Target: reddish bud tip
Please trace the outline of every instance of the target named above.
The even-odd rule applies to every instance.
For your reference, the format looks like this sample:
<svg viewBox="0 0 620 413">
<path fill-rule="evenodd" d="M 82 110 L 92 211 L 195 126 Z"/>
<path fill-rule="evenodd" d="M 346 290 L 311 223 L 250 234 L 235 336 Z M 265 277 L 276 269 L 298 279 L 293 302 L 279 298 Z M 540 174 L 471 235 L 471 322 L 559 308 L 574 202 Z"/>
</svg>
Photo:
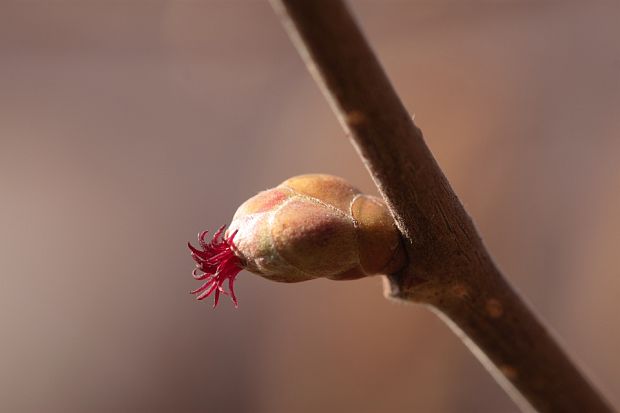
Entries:
<svg viewBox="0 0 620 413">
<path fill-rule="evenodd" d="M 198 235 L 199 249 L 188 243 L 192 258 L 196 261 L 196 267 L 192 273 L 196 280 L 206 280 L 200 287 L 190 292 L 192 294 L 197 294 L 197 299 L 202 300 L 214 294 L 214 302 L 213 309 L 217 306 L 220 294 L 228 295 L 237 308 L 238 304 L 234 291 L 234 282 L 237 275 L 242 269 L 241 260 L 235 255 L 233 240 L 237 232 L 237 230 L 227 237 L 223 237 L 225 226 L 222 226 L 214 235 L 211 241 L 207 243 L 205 239 L 208 231 L 204 231 Z M 223 284 L 228 280 L 228 291 L 224 290 Z"/>
</svg>

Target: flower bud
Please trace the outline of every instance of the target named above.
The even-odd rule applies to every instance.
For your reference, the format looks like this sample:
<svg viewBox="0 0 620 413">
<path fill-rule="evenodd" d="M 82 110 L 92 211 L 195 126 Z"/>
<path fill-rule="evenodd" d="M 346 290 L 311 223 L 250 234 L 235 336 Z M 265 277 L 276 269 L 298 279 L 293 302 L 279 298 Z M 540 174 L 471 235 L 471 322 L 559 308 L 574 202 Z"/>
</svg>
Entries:
<svg viewBox="0 0 620 413">
<path fill-rule="evenodd" d="M 194 275 L 198 279 L 207 279 L 204 285 L 192 292 L 198 294 L 198 299 L 205 298 L 215 291 L 216 304 L 220 293 L 229 294 L 236 305 L 237 303 L 233 288 L 234 277 L 243 268 L 274 281 L 287 282 L 296 282 L 319 278 L 327 278 L 337 280 L 349 280 L 377 274 L 390 274 L 404 266 L 405 256 L 398 231 L 384 202 L 379 198 L 363 194 L 342 179 L 334 176 L 314 174 L 298 176 L 287 180 L 275 188 L 264 191 L 249 199 L 238 208 L 224 237 L 220 239 L 223 227 L 208 245 L 204 240 L 205 233 L 198 235 L 202 251 L 189 245 L 197 265 Z M 222 284 L 229 279 L 229 291 L 224 291 Z M 197 269 L 205 273 L 200 275 L 196 274 Z"/>
</svg>

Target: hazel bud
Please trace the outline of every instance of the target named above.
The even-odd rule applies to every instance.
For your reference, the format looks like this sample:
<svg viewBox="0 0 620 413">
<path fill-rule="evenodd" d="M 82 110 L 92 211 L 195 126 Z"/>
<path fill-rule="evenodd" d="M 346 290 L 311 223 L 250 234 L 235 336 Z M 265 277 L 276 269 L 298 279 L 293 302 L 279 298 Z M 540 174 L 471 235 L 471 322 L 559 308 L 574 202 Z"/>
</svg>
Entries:
<svg viewBox="0 0 620 413">
<path fill-rule="evenodd" d="M 195 279 L 208 280 L 198 289 L 193 291 L 201 300 L 215 292 L 215 305 L 221 292 L 230 296 L 237 305 L 233 287 L 235 276 L 243 268 L 271 280 L 283 282 L 296 282 L 319 278 L 327 278 L 335 280 L 350 280 L 372 275 L 394 273 L 405 264 L 405 256 L 401 243 L 400 235 L 384 202 L 376 197 L 363 194 L 344 180 L 335 176 L 314 174 L 290 178 L 275 188 L 261 192 L 243 203 L 236 212 L 226 233 L 222 238 L 223 226 L 216 234 L 210 244 L 205 241 L 206 232 L 199 234 L 200 250 L 189 245 L 198 266 L 194 272 Z M 228 279 L 229 291 L 224 291 L 223 284 Z"/>
</svg>

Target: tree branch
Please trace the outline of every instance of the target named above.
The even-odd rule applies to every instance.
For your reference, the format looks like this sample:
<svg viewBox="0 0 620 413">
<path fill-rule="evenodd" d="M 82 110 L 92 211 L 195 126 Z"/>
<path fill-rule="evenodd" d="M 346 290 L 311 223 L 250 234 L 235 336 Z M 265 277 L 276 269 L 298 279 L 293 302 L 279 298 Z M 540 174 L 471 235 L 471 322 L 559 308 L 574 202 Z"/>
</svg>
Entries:
<svg viewBox="0 0 620 413">
<path fill-rule="evenodd" d="M 272 0 L 273 5 L 297 48 L 328 100 L 387 202 L 405 242 L 410 264 L 401 272 L 387 277 L 386 294 L 395 299 L 429 304 L 449 324 L 519 405 L 524 409 L 534 408 L 542 412 L 610 412 L 611 408 L 579 371 L 532 312 L 508 284 L 493 263 L 471 221 L 425 143 L 421 132 L 414 124 L 351 15 L 341 0 Z"/>
</svg>

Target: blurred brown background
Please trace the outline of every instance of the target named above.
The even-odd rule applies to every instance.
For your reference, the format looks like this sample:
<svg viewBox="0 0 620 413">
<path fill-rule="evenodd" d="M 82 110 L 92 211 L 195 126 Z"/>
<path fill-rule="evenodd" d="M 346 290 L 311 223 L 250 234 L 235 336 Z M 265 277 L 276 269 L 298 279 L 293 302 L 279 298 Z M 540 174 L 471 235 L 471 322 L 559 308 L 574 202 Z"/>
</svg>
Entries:
<svg viewBox="0 0 620 413">
<path fill-rule="evenodd" d="M 201 229 L 214 229 L 228 221 L 242 200 L 297 173 L 323 172 L 341 175 L 368 192 L 376 192 L 369 177 L 266 2 L 192 1 L 2 1 L 0 8 L 0 412 L 512 412 L 517 409 L 449 329 L 423 307 L 391 304 L 382 297 L 380 277 L 353 282 L 316 281 L 294 285 L 275 284 L 244 272 L 238 279 L 239 310 L 224 300 L 216 311 L 190 297 L 192 262 L 184 244 Z M 620 2 L 433 1 L 411 2 L 353 1 L 353 7 L 396 86 L 498 263 L 617 406 L 620 401 L 620 324 L 618 320 L 620 220 Z"/>
</svg>

